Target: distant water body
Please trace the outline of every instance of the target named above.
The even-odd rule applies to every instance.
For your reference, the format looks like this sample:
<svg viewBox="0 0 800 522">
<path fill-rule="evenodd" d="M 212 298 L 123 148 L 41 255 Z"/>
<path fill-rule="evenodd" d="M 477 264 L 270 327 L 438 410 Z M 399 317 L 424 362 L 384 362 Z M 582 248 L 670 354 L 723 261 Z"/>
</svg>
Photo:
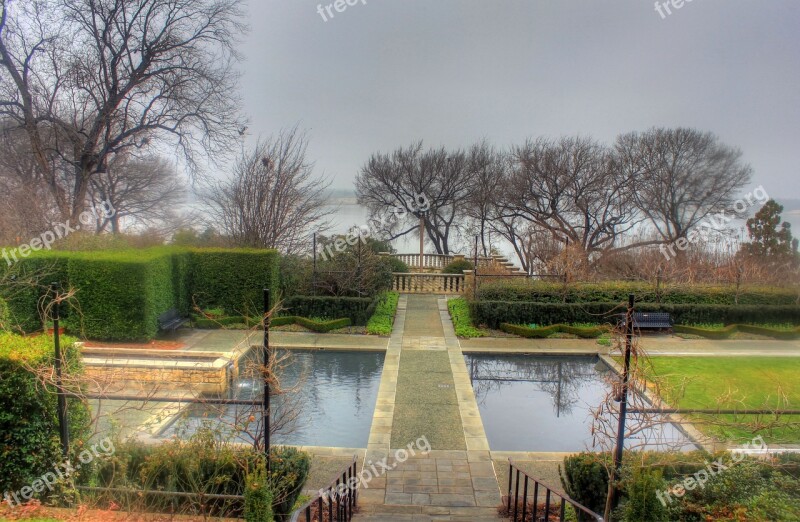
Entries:
<svg viewBox="0 0 800 522">
<path fill-rule="evenodd" d="M 331 228 L 328 233 L 337 234 L 346 234 L 353 226 L 368 225 L 369 214 L 367 209 L 358 204 L 355 194 L 345 191 L 335 191 L 329 197 L 329 204 L 326 208 L 334 210 L 334 214 L 331 217 Z M 780 201 L 786 207 L 782 216 L 784 221 L 788 221 L 791 225 L 791 229 L 794 237 L 800 237 L 800 201 L 795 200 Z M 399 253 L 411 253 L 418 252 L 419 248 L 418 236 L 416 231 L 393 242 L 393 246 Z M 515 262 L 519 263 L 510 246 L 502 242 L 496 245 L 496 238 L 492 237 L 492 245 Z M 746 240 L 747 236 L 744 220 L 733 220 L 727 226 L 737 231 L 736 235 Z M 462 251 L 472 252 L 472 248 Z M 426 249 L 431 247 L 426 244 Z M 432 249 L 427 253 L 433 253 Z"/>
</svg>

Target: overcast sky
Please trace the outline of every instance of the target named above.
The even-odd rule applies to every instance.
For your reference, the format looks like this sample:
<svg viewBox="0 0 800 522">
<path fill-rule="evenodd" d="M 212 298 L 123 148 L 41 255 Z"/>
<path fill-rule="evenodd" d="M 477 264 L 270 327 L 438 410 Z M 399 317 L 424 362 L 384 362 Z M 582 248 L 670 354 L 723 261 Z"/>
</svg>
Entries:
<svg viewBox="0 0 800 522">
<path fill-rule="evenodd" d="M 763 184 L 770 195 L 800 199 L 800 2 L 796 0 L 695 0 L 663 18 L 649 0 L 365 0 L 324 21 L 316 0 L 249 0 L 251 32 L 243 43 L 246 56 L 242 86 L 251 139 L 297 124 L 309 131 L 311 160 L 333 180 L 333 187 L 351 189 L 356 172 L 373 152 L 391 150 L 422 138 L 428 146 L 465 147 L 484 137 L 502 148 L 533 136 L 588 135 L 609 143 L 620 133 L 657 126 L 688 126 L 716 133 L 725 143 L 741 148 L 754 169 L 754 185 Z"/>
</svg>

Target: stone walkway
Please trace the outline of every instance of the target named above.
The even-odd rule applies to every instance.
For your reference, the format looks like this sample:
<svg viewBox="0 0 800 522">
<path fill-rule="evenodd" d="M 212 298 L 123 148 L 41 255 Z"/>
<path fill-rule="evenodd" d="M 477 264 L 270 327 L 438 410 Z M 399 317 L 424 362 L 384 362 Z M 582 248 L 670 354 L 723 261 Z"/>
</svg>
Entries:
<svg viewBox="0 0 800 522">
<path fill-rule="evenodd" d="M 401 296 L 385 362 L 376 412 L 371 431 L 364 469 L 379 471 L 360 492 L 360 511 L 355 520 L 375 521 L 428 520 L 498 521 L 496 507 L 500 504 L 500 492 L 487 441 L 462 354 L 449 317 L 444 298 L 424 295 Z"/>
</svg>

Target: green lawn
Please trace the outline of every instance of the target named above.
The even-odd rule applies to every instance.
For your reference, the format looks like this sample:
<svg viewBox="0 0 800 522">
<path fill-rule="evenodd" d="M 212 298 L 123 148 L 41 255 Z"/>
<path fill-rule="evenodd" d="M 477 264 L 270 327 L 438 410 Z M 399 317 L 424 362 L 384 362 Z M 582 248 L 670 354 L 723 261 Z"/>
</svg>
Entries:
<svg viewBox="0 0 800 522">
<path fill-rule="evenodd" d="M 683 408 L 758 409 L 800 409 L 800 358 L 732 357 L 654 357 L 650 359 L 652 365 L 651 378 L 661 379 L 664 398 L 674 406 Z M 702 417 L 695 417 L 700 430 L 725 440 L 740 443 L 752 440 L 757 435 L 762 435 L 767 442 L 780 443 L 800 443 L 800 416 L 781 416 L 778 420 L 774 415 L 752 416 L 739 415 L 735 416 L 726 415 L 719 418 L 734 424 L 729 426 L 721 426 L 703 421 Z"/>
</svg>

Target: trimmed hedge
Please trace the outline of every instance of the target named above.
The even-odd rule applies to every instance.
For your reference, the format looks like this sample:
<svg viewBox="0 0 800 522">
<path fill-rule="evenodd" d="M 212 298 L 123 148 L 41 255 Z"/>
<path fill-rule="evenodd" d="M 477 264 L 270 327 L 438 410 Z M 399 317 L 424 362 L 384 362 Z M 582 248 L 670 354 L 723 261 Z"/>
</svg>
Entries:
<svg viewBox="0 0 800 522">
<path fill-rule="evenodd" d="M 800 327 L 793 330 L 779 330 L 770 328 L 748 325 L 733 324 L 720 329 L 711 329 L 698 327 L 679 325 L 674 326 L 674 332 L 695 335 L 711 339 L 720 340 L 729 339 L 738 332 L 760 335 L 781 340 L 791 340 L 800 339 Z"/>
<path fill-rule="evenodd" d="M 158 316 L 173 307 L 175 303 L 173 292 L 173 269 L 171 256 L 160 253 L 144 253 L 135 258 L 129 253 L 98 252 L 91 255 L 77 255 L 69 260 L 68 267 L 69 285 L 77 289 L 78 311 L 69 315 L 64 325 L 72 332 L 80 332 L 88 338 L 125 341 L 151 339 L 158 333 Z"/>
<path fill-rule="evenodd" d="M 263 288 L 271 288 L 276 299 L 279 288 L 279 279 L 278 275 L 279 257 L 276 250 L 236 249 L 194 249 L 190 251 L 189 262 L 189 279 L 191 291 L 196 305 L 202 308 L 221 307 L 230 315 L 260 316 L 263 310 Z"/>
<path fill-rule="evenodd" d="M 353 325 L 365 326 L 372 315 L 377 304 L 377 299 L 370 298 L 313 296 L 294 296 L 283 300 L 282 311 L 289 315 L 301 317 L 338 318 L 349 318 Z"/>
<path fill-rule="evenodd" d="M 54 363 L 53 340 L 51 336 L 23 337 L 7 333 L 0 333 L 0 409 L 0 491 L 17 491 L 23 486 L 29 485 L 47 471 L 52 471 L 54 463 L 62 463 L 57 415 L 57 397 L 52 387 L 43 387 L 31 368 L 51 367 Z M 83 442 L 87 438 L 90 419 L 88 407 L 80 401 L 69 399 L 68 406 L 71 446 L 73 452 L 80 452 Z M 79 375 L 81 371 L 80 356 L 73 342 L 68 338 L 61 338 L 64 352 L 66 382 L 70 382 L 69 377 Z"/>
<path fill-rule="evenodd" d="M 580 323 L 602 323 L 615 324 L 617 313 L 624 313 L 623 305 L 612 303 L 553 303 L 490 301 L 474 301 L 470 303 L 473 320 L 479 324 L 485 324 L 492 328 L 499 328 L 501 323 L 518 324 L 539 324 L 546 325 Z M 800 306 L 754 306 L 698 305 L 677 305 L 646 303 L 637 303 L 636 308 L 638 312 L 669 312 L 676 324 L 690 324 L 717 323 L 730 324 L 753 323 L 783 323 L 800 324 Z"/>
<path fill-rule="evenodd" d="M 202 308 L 220 307 L 229 312 L 244 314 L 250 310 L 260 317 L 263 299 L 262 290 L 265 286 L 277 290 L 278 278 L 277 270 L 278 254 L 273 250 L 224 249 L 182 249 L 160 247 L 137 250 L 84 252 L 37 252 L 9 269 L 17 279 L 1 289 L 9 307 L 9 321 L 17 331 L 30 332 L 42 329 L 43 323 L 40 307 L 50 282 L 57 281 L 65 288 L 73 287 L 76 291 L 72 309 L 63 307 L 64 324 L 70 332 L 92 339 L 115 341 L 145 341 L 154 338 L 158 332 L 158 316 L 173 308 L 187 316 L 194 302 Z"/>
<path fill-rule="evenodd" d="M 525 326 L 502 323 L 499 328 L 505 332 L 521 336 L 527 338 L 546 338 L 557 333 L 568 333 L 583 338 L 589 339 L 599 337 L 610 330 L 608 327 L 575 327 L 563 324 L 558 324 L 537 328 L 532 328 Z"/>
<path fill-rule="evenodd" d="M 541 281 L 495 281 L 481 284 L 476 294 L 477 300 L 496 301 L 520 301 L 558 303 L 613 303 L 626 302 L 630 293 L 636 294 L 637 302 L 683 305 L 697 304 L 714 305 L 737 305 L 735 286 L 692 285 L 687 286 L 662 285 L 657 296 L 654 284 L 629 282 L 583 283 L 565 286 L 560 283 Z M 738 305 L 798 305 L 798 292 L 789 288 L 777 287 L 752 287 L 739 292 Z"/>
</svg>

